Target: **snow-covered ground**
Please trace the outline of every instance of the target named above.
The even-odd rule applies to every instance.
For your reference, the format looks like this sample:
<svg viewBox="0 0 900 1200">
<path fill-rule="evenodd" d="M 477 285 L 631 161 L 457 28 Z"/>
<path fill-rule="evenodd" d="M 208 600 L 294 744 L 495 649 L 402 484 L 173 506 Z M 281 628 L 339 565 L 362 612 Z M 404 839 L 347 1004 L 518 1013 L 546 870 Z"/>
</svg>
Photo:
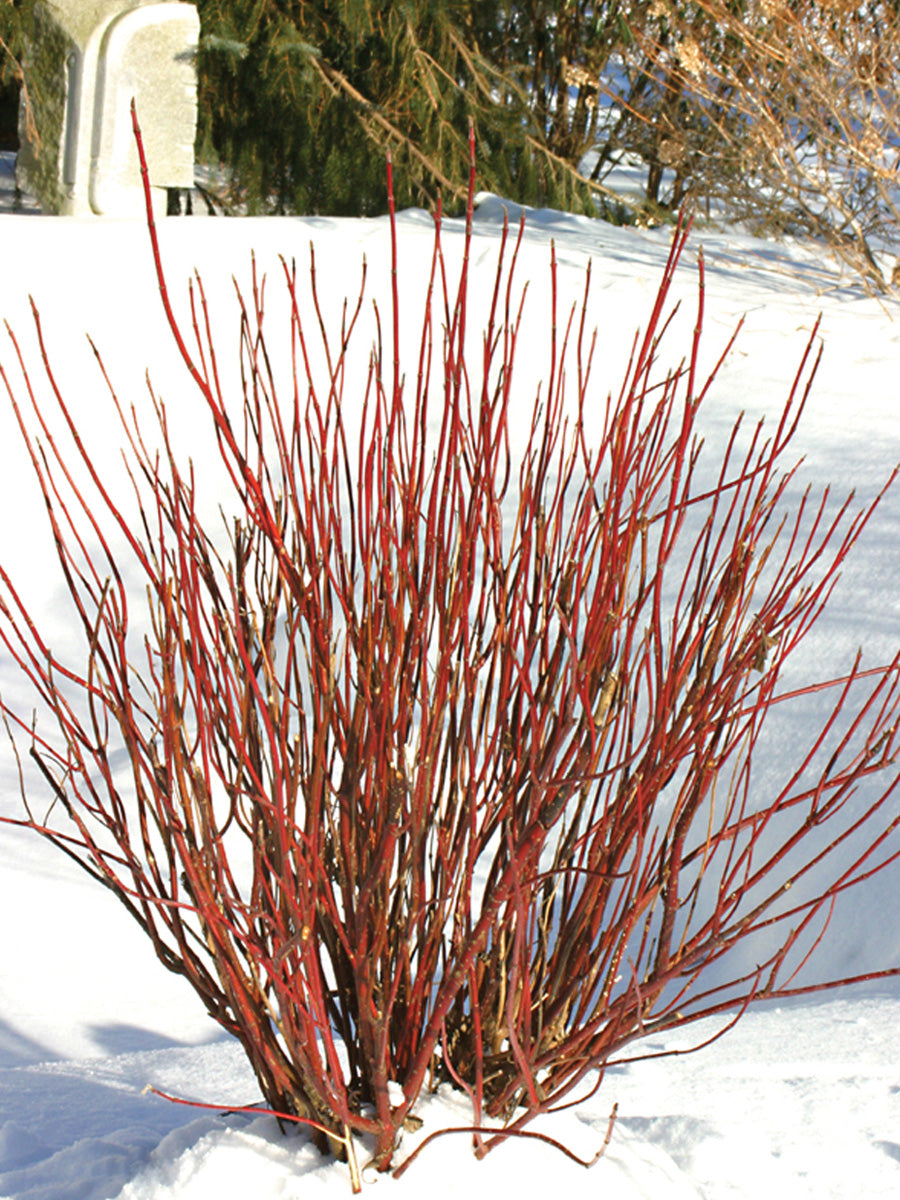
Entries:
<svg viewBox="0 0 900 1200">
<path fill-rule="evenodd" d="M 50 846 L 6 826 L 0 835 L 0 1197 L 21 1200 L 266 1200 L 349 1195 L 346 1169 L 324 1164 L 303 1135 L 283 1137 L 271 1119 L 178 1107 L 142 1090 L 147 1085 L 212 1104 L 246 1106 L 259 1098 L 239 1049 L 212 1024 L 186 984 L 164 972 L 123 909 Z M 638 1049 L 647 1059 L 611 1067 L 596 1097 L 537 1126 L 588 1158 L 603 1144 L 613 1103 L 619 1114 L 606 1155 L 587 1172 L 539 1142 L 510 1142 L 478 1164 L 461 1134 L 435 1141 L 400 1181 L 365 1176 L 378 1195 L 444 1197 L 493 1195 L 722 1200 L 883 1197 L 900 1195 L 900 986 L 884 984 L 749 1012 L 726 1036 L 694 1055 L 673 1054 L 710 1035 L 709 1025 L 652 1040 Z M 741 409 L 756 417 L 778 411 L 816 316 L 823 312 L 824 363 L 794 450 L 806 458 L 801 481 L 871 497 L 900 457 L 900 303 L 867 298 L 815 248 L 705 233 L 694 235 L 675 289 L 686 303 L 672 346 L 677 359 L 693 322 L 696 248 L 703 241 L 707 263 L 706 361 L 712 361 L 741 313 L 748 318 L 702 421 L 712 451 Z M 58 219 L 10 212 L 0 216 L 0 315 L 17 329 L 30 364 L 38 364 L 26 296 L 38 302 L 56 371 L 87 438 L 113 470 L 117 443 L 85 332 L 96 340 L 122 396 L 141 404 L 146 366 L 185 428 L 185 453 L 201 464 L 209 440 L 178 396 L 188 393 L 163 324 L 144 228 L 137 222 Z M 593 259 L 592 317 L 599 327 L 598 397 L 617 384 L 632 332 L 646 317 L 669 245 L 667 232 L 616 229 L 578 217 L 532 213 L 518 277 L 531 280 L 531 327 L 518 365 L 528 398 L 544 367 L 549 241 L 555 239 L 563 295 L 577 296 L 588 256 Z M 388 285 L 386 220 L 193 218 L 167 220 L 161 235 L 172 291 L 182 312 L 186 279 L 195 266 L 204 275 L 225 346 L 235 330 L 231 274 L 247 281 L 251 249 L 274 278 L 280 253 L 303 262 L 313 239 L 326 306 L 338 318 L 340 297 L 356 290 L 361 256 L 368 258 L 370 290 L 382 294 Z M 889 496 L 856 548 L 829 610 L 805 651 L 818 676 L 841 673 L 860 644 L 870 666 L 892 657 L 900 635 L 900 497 Z M 0 406 L 0 560 L 33 596 L 55 637 L 67 636 L 44 522 L 5 403 Z M 900 869 L 894 867 L 841 905 L 811 975 L 821 979 L 900 963 Z M 428 215 L 413 211 L 399 216 L 402 293 L 415 320 L 432 237 Z M 485 197 L 476 214 L 475 278 L 491 281 L 499 230 L 499 201 Z M 468 1120 L 456 1096 L 440 1095 L 423 1102 L 423 1134 Z M 20 811 L 14 758 L 0 748 L 0 815 Z M 2 657 L 0 685 L 6 700 L 18 698 L 20 682 Z M 450 253 L 459 249 L 460 227 L 450 222 L 443 237 Z M 774 746 L 786 765 L 794 743 L 788 731 Z M 0 192 L 10 173 L 0 161 Z M 13 361 L 4 338 L 0 361 Z"/>
</svg>

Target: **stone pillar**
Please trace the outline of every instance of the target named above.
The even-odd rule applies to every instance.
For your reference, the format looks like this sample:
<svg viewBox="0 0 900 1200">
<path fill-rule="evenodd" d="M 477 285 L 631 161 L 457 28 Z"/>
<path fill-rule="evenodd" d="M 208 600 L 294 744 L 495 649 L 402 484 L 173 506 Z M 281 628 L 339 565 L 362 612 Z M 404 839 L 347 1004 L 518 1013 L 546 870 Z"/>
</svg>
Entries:
<svg viewBox="0 0 900 1200">
<path fill-rule="evenodd" d="M 141 216 L 143 196 L 130 115 L 131 99 L 135 100 L 147 157 L 156 213 L 166 213 L 166 189 L 193 185 L 196 96 L 195 59 L 200 21 L 193 5 L 175 0 L 44 0 L 39 15 L 35 40 L 29 52 L 29 63 L 39 101 L 34 105 L 34 129 L 21 122 L 18 167 L 23 185 L 37 196 L 45 211 L 75 215 Z"/>
</svg>

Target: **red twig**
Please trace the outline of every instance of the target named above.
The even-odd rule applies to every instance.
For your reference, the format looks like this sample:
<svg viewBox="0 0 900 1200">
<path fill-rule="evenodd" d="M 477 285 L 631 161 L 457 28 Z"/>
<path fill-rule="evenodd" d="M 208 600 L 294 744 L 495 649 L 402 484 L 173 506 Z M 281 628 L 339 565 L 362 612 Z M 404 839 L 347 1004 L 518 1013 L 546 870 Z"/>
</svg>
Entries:
<svg viewBox="0 0 900 1200">
<path fill-rule="evenodd" d="M 0 568 L 0 640 L 59 731 L 53 736 L 6 708 L 7 726 L 28 736 L 49 811 L 13 821 L 49 839 L 115 893 L 150 937 L 161 962 L 190 981 L 215 1019 L 241 1041 L 271 1112 L 310 1126 L 322 1148 L 350 1155 L 353 1133 L 373 1138 L 375 1165 L 390 1168 L 399 1132 L 430 1081 L 453 1080 L 470 1094 L 479 1154 L 553 1108 L 645 1034 L 821 986 L 806 979 L 836 898 L 897 859 L 900 663 L 782 686 L 783 672 L 822 611 L 850 550 L 881 497 L 859 512 L 807 494 L 790 507 L 796 467 L 783 464 L 816 366 L 812 340 L 775 430 L 735 428 L 709 483 L 700 483 L 699 411 L 712 381 L 698 377 L 703 292 L 686 361 L 668 372 L 658 366 L 669 289 L 689 229 L 678 228 L 650 317 L 614 401 L 591 382 L 597 341 L 587 330 L 588 277 L 580 309 L 561 316 L 555 253 L 550 255 L 547 388 L 516 378 L 525 293 L 512 282 L 522 241 L 501 233 L 484 334 L 473 354 L 467 328 L 473 268 L 474 147 L 460 277 L 452 279 L 437 218 L 414 378 L 402 373 L 398 227 L 391 204 L 390 346 L 376 340 L 361 371 L 351 355 L 368 282 L 335 323 L 323 309 L 312 252 L 307 292 L 284 261 L 291 377 L 285 388 L 269 354 L 265 283 L 256 273 L 242 295 L 234 361 L 217 354 L 202 281 L 193 282 L 187 337 L 170 305 L 148 196 L 148 224 L 164 309 L 234 490 L 238 516 L 225 534 L 204 524 L 193 468 L 182 466 L 162 402 L 152 395 L 156 445 L 103 373 L 123 433 L 137 520 L 128 519 L 79 430 L 40 336 L 40 355 L 68 442 L 57 436 L 13 340 L 22 391 L 0 367 L 41 492 L 83 643 L 83 661 L 71 663 L 49 645 L 14 580 Z M 777 784 L 760 794 L 752 771 L 772 722 L 830 688 L 832 700 Z M 221 383 L 233 370 L 244 401 L 231 412 Z M 741 944 L 756 947 L 753 972 L 733 964 Z M 592 443 L 586 417 L 599 402 L 605 415 Z"/>
</svg>

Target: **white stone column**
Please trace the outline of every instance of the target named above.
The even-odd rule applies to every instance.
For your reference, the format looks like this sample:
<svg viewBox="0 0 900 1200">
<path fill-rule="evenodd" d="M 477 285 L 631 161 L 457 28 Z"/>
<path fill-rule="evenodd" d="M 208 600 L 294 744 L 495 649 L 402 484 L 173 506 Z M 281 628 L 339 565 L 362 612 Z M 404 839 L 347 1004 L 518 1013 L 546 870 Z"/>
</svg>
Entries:
<svg viewBox="0 0 900 1200">
<path fill-rule="evenodd" d="M 75 215 L 135 216 L 143 213 L 143 196 L 130 115 L 131 98 L 135 99 L 147 157 L 155 210 L 164 215 L 167 188 L 193 186 L 193 138 L 196 126 L 196 49 L 199 36 L 199 19 L 194 5 L 172 0 L 46 0 L 41 15 L 42 45 L 34 47 L 33 59 L 43 76 L 36 81 L 41 88 L 62 88 L 65 94 L 62 121 L 49 112 L 37 132 L 40 143 L 19 148 L 24 184 L 37 195 L 46 210 Z"/>
</svg>

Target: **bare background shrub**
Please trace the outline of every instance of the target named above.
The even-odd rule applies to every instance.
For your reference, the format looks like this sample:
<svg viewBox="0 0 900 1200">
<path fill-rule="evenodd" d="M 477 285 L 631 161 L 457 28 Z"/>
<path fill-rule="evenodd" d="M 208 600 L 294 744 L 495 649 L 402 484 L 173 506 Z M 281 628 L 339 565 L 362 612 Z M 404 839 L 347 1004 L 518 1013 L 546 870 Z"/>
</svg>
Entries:
<svg viewBox="0 0 900 1200">
<path fill-rule="evenodd" d="M 613 7 L 623 32 L 614 50 L 597 59 L 588 33 L 581 53 L 569 45 L 566 72 L 575 88 L 573 114 L 593 100 L 591 130 L 595 179 L 624 158 L 643 163 L 644 201 L 650 216 L 684 206 L 761 234 L 788 233 L 822 240 L 871 287 L 884 291 L 892 282 L 895 254 L 900 250 L 897 175 L 900 150 L 900 11 L 891 3 L 856 4 L 838 0 L 754 0 L 753 4 L 716 0 L 683 3 L 655 0 L 646 6 Z"/>
</svg>

